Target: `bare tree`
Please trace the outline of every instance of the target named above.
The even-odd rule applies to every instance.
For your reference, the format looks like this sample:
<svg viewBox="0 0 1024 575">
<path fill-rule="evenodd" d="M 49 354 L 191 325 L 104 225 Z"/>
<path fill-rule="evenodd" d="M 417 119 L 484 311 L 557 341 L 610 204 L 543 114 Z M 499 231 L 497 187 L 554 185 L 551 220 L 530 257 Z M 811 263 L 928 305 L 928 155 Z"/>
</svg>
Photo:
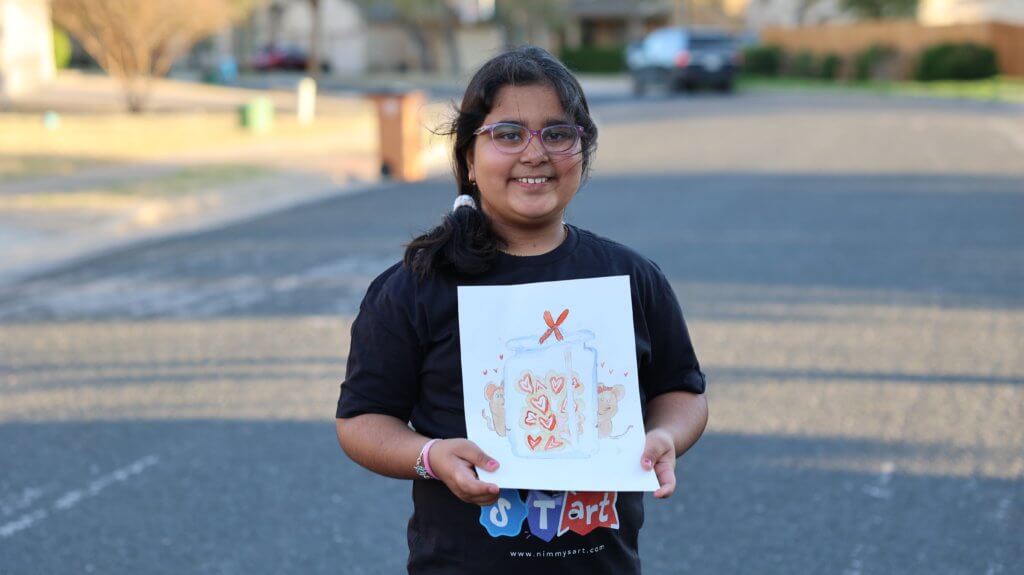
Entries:
<svg viewBox="0 0 1024 575">
<path fill-rule="evenodd" d="M 863 20 L 873 20 L 911 18 L 916 14 L 918 0 L 841 0 L 841 6 Z"/>
<path fill-rule="evenodd" d="M 432 72 L 437 70 L 437 63 L 430 50 L 425 27 L 431 25 L 439 26 L 447 49 L 450 67 L 455 74 L 461 72 L 461 55 L 458 48 L 456 33 L 460 21 L 455 0 L 357 0 L 365 9 L 375 5 L 381 5 L 391 11 L 394 22 L 403 28 L 415 44 L 420 57 L 420 66 L 422 70 Z"/>
<path fill-rule="evenodd" d="M 151 80 L 167 74 L 175 60 L 185 54 L 199 41 L 213 34 L 244 14 L 261 0 L 52 0 L 52 13 L 55 22 L 73 36 L 104 70 L 121 83 L 128 108 L 133 114 L 142 111 L 148 98 Z"/>
<path fill-rule="evenodd" d="M 306 64 L 307 70 L 307 74 L 311 77 L 318 78 L 321 70 L 321 53 L 322 31 L 321 15 L 320 11 L 322 3 L 321 0 L 307 0 L 311 14 L 311 20 L 310 43 L 308 57 Z"/>
<path fill-rule="evenodd" d="M 814 8 L 821 0 L 799 0 L 796 9 L 796 15 L 797 25 L 802 26 L 807 22 L 807 17 L 812 8 Z"/>
<path fill-rule="evenodd" d="M 560 27 L 566 21 L 569 8 L 569 0 L 497 0 L 496 5 L 496 20 L 504 27 L 506 45 L 510 47 L 520 44 L 526 43 L 537 44 L 547 37 L 547 33 Z"/>
</svg>

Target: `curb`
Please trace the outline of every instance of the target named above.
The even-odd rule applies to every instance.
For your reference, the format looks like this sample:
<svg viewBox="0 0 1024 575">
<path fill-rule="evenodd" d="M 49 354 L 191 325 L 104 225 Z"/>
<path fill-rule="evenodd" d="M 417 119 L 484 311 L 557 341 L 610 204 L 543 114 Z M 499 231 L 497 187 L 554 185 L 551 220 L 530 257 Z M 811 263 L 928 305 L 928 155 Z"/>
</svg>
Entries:
<svg viewBox="0 0 1024 575">
<path fill-rule="evenodd" d="M 23 242 L 20 248 L 16 245 L 7 251 L 7 257 L 15 259 L 12 266 L 6 263 L 0 268 L 0 287 L 7 287 L 33 279 L 56 269 L 69 266 L 144 242 L 215 229 L 331 198 L 361 193 L 385 186 L 390 182 L 373 181 L 338 184 L 321 177 L 284 174 L 253 182 L 171 202 L 140 203 L 139 207 L 106 222 L 97 228 L 84 228 L 62 236 Z M 256 201 L 242 196 L 255 195 L 264 199 Z M 276 193 L 263 193 L 271 190 L 280 190 Z"/>
</svg>

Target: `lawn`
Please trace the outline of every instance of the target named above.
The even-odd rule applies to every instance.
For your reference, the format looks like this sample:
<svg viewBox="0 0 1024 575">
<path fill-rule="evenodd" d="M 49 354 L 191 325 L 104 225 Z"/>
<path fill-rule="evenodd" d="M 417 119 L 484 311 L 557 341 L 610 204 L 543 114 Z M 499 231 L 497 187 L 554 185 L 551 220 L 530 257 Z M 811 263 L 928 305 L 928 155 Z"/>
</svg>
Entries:
<svg viewBox="0 0 1024 575">
<path fill-rule="evenodd" d="M 84 209 L 104 211 L 117 210 L 134 205 L 139 201 L 171 199 L 257 179 L 272 174 L 272 169 L 255 166 L 227 164 L 219 164 L 183 168 L 166 174 L 140 180 L 78 190 L 70 192 L 57 189 L 34 191 L 30 193 L 0 195 L 0 210 L 15 210 L 28 211 L 41 210 Z"/>
<path fill-rule="evenodd" d="M 1024 103 L 1024 79 L 1003 77 L 974 81 L 942 82 L 883 82 L 879 81 L 859 82 L 835 82 L 826 80 L 802 78 L 776 78 L 743 76 L 739 84 L 740 89 L 759 90 L 798 90 L 855 92 L 894 95 L 902 95 L 987 101 L 1013 102 Z"/>
<path fill-rule="evenodd" d="M 378 138 L 376 112 L 370 101 L 355 101 L 342 112 L 319 115 L 313 123 L 304 126 L 292 114 L 278 113 L 271 130 L 265 133 L 252 133 L 240 127 L 237 115 L 232 113 L 118 114 L 83 114 L 62 116 L 56 129 L 47 129 L 40 114 L 0 114 L 0 183 L 41 176 L 66 176 L 88 168 L 145 162 L 184 164 L 287 164 L 290 158 L 301 160 L 319 155 L 334 157 L 371 155 L 376 153 Z M 429 132 L 442 123 L 447 113 L 447 105 L 431 102 L 422 110 L 423 148 L 437 145 L 439 139 Z"/>
<path fill-rule="evenodd" d="M 97 167 L 109 164 L 109 162 L 96 158 L 83 158 L 63 156 L 19 155 L 4 153 L 0 155 L 0 184 L 11 181 L 30 177 L 52 175 L 59 176 L 72 174 L 86 168 Z"/>
<path fill-rule="evenodd" d="M 319 138 L 330 138 L 346 143 L 354 150 L 364 149 L 376 126 L 371 110 L 368 106 L 364 114 L 322 117 L 309 125 L 299 124 L 294 118 L 278 115 L 270 132 L 263 134 L 254 134 L 240 128 L 235 114 L 217 113 L 151 115 L 79 115 L 62 117 L 56 130 L 45 129 L 41 116 L 25 114 L 0 115 L 0 154 L 87 158 L 114 160 L 152 160 L 172 155 L 210 152 L 227 149 L 246 149 L 274 144 L 284 146 Z"/>
</svg>

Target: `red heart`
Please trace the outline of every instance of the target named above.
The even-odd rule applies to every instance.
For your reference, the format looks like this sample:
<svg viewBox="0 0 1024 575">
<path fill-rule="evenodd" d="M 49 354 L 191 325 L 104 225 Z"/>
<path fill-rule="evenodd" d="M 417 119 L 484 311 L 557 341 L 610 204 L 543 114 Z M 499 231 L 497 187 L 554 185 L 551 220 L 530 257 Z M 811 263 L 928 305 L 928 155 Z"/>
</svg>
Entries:
<svg viewBox="0 0 1024 575">
<path fill-rule="evenodd" d="M 560 377 L 552 376 L 548 380 L 552 390 L 557 394 L 561 393 L 565 386 L 565 377 Z"/>
<path fill-rule="evenodd" d="M 628 371 L 627 371 L 623 373 L 624 377 L 628 377 L 629 373 Z"/>
<path fill-rule="evenodd" d="M 524 423 L 528 426 L 535 425 L 537 421 L 537 415 L 534 411 L 527 410 L 524 417 Z"/>
<path fill-rule="evenodd" d="M 539 410 L 544 413 L 548 413 L 550 406 L 549 398 L 545 395 L 541 395 L 539 396 L 535 396 L 530 398 L 530 404 L 535 407 Z"/>
<path fill-rule="evenodd" d="M 499 354 L 499 360 L 503 360 L 503 354 Z"/>
<path fill-rule="evenodd" d="M 517 385 L 519 389 L 528 394 L 533 393 L 535 389 L 531 375 L 527 373 L 518 381 Z"/>
<path fill-rule="evenodd" d="M 536 450 L 537 446 L 541 443 L 543 437 L 539 436 L 527 435 L 526 439 L 529 446 L 531 450 Z"/>
<path fill-rule="evenodd" d="M 600 366 L 603 368 L 604 366 L 605 368 L 605 362 L 601 362 Z"/>
<path fill-rule="evenodd" d="M 545 446 L 545 450 L 549 450 L 563 446 L 564 442 L 560 441 L 553 435 L 549 437 L 549 438 Z"/>
<path fill-rule="evenodd" d="M 482 372 L 483 375 L 487 375 L 488 371 L 489 370 L 484 369 Z"/>
<path fill-rule="evenodd" d="M 613 374 L 614 370 L 612 369 L 607 370 L 609 371 L 609 374 Z"/>
<path fill-rule="evenodd" d="M 550 431 L 554 430 L 557 422 L 555 416 L 552 414 L 545 417 L 539 418 L 540 425 L 546 428 Z"/>
<path fill-rule="evenodd" d="M 573 385 L 574 389 L 579 389 L 583 387 L 582 384 L 578 378 L 574 377 L 573 378 Z"/>
</svg>

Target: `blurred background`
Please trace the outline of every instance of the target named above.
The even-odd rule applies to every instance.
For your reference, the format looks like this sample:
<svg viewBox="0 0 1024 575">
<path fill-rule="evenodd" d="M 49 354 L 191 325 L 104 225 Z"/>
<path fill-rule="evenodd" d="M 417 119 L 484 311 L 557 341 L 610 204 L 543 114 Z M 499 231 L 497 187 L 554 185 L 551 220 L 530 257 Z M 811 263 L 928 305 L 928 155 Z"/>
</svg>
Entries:
<svg viewBox="0 0 1024 575">
<path fill-rule="evenodd" d="M 649 501 L 640 550 L 646 573 L 1010 574 L 1020 572 L 1024 554 L 1024 0 L 37 0 L 0 1 L 0 573 L 403 573 L 410 486 L 357 468 L 336 446 L 332 419 L 347 355 L 349 326 L 369 281 L 401 257 L 403 243 L 438 222 L 454 196 L 446 139 L 438 135 L 475 67 L 508 46 L 532 42 L 556 54 L 579 75 L 600 130 L 600 146 L 592 174 L 569 209 L 568 221 L 625 243 L 657 262 L 673 282 L 709 381 L 710 423 L 704 438 L 680 460 L 678 493 L 669 501 Z"/>
</svg>

